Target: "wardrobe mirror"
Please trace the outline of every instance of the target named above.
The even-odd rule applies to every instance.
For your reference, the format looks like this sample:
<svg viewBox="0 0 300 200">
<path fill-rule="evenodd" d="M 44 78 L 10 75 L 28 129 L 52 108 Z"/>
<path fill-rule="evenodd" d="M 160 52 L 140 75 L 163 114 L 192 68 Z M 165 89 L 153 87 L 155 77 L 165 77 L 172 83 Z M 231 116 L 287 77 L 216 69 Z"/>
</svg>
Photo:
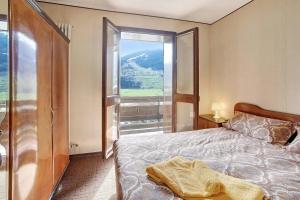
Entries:
<svg viewBox="0 0 300 200">
<path fill-rule="evenodd" d="M 0 200 L 4 200 L 8 199 L 8 179 L 9 175 L 8 156 L 9 139 L 8 128 L 9 124 L 8 122 L 8 118 L 9 86 L 9 48 L 8 17 L 8 0 L 0 0 Z"/>
</svg>

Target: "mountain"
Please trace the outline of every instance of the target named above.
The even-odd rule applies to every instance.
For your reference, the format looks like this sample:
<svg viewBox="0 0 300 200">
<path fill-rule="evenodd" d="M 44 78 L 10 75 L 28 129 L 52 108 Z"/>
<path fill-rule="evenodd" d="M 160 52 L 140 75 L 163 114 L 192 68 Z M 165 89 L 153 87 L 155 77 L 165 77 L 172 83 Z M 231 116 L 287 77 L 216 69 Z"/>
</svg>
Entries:
<svg viewBox="0 0 300 200">
<path fill-rule="evenodd" d="M 163 65 L 164 67 L 163 58 L 164 58 L 163 49 L 158 49 L 154 50 L 149 50 L 136 52 L 125 56 L 121 57 L 121 66 L 126 63 L 130 62 L 134 62 L 144 68 L 150 68 L 155 71 L 163 71 Z"/>
<path fill-rule="evenodd" d="M 158 50 L 145 51 L 141 51 L 137 52 L 121 57 L 121 88 L 124 89 L 162 89 L 163 85 L 163 49 L 156 49 Z"/>
</svg>

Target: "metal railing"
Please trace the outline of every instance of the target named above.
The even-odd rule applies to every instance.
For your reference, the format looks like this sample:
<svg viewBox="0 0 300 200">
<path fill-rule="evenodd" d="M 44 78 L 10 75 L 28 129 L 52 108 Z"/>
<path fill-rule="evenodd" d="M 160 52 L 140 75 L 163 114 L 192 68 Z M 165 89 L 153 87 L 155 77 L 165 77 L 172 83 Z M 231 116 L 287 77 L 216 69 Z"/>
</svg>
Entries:
<svg viewBox="0 0 300 200">
<path fill-rule="evenodd" d="M 121 97 L 120 114 L 120 134 L 144 133 L 147 132 L 158 132 L 168 128 L 171 124 L 171 119 L 167 118 L 165 113 L 171 110 L 171 101 L 162 96 L 151 96 L 149 97 Z"/>
</svg>

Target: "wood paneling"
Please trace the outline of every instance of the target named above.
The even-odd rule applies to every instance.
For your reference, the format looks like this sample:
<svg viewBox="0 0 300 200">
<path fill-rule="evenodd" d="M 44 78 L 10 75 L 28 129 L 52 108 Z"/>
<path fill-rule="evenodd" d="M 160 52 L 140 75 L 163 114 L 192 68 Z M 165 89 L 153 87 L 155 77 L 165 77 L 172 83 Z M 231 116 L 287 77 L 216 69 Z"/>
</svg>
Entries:
<svg viewBox="0 0 300 200">
<path fill-rule="evenodd" d="M 12 144 L 13 152 L 12 181 L 12 199 L 16 200 L 21 199 L 48 199 L 53 186 L 52 144 L 51 111 L 51 79 L 52 55 L 52 32 L 51 28 L 32 8 L 25 0 L 11 0 L 12 58 L 12 87 L 13 91 L 12 98 Z"/>
<path fill-rule="evenodd" d="M 174 96 L 175 102 L 183 102 L 190 103 L 194 103 L 195 101 L 194 95 L 188 94 L 180 94 L 176 93 Z"/>
<path fill-rule="evenodd" d="M 52 95 L 53 129 L 52 133 L 53 141 L 53 149 L 54 183 L 57 183 L 60 179 L 63 173 L 69 162 L 69 145 L 68 122 L 68 43 L 59 35 L 55 32 L 53 32 L 53 57 L 52 80 Z"/>
</svg>

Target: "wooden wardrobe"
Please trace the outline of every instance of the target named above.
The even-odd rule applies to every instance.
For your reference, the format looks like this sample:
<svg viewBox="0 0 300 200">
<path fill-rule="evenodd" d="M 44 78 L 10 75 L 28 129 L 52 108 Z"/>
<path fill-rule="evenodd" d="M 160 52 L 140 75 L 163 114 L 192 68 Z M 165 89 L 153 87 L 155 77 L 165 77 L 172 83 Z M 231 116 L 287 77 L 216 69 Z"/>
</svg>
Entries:
<svg viewBox="0 0 300 200">
<path fill-rule="evenodd" d="M 40 8 L 34 0 L 10 0 L 10 17 L 9 21 L 10 29 L 10 51 L 11 55 L 10 60 L 10 83 L 10 134 L 11 138 L 10 147 L 10 198 L 14 200 L 45 200 L 50 198 L 65 170 L 69 162 L 68 106 L 68 51 L 69 41 L 53 22 Z"/>
</svg>

